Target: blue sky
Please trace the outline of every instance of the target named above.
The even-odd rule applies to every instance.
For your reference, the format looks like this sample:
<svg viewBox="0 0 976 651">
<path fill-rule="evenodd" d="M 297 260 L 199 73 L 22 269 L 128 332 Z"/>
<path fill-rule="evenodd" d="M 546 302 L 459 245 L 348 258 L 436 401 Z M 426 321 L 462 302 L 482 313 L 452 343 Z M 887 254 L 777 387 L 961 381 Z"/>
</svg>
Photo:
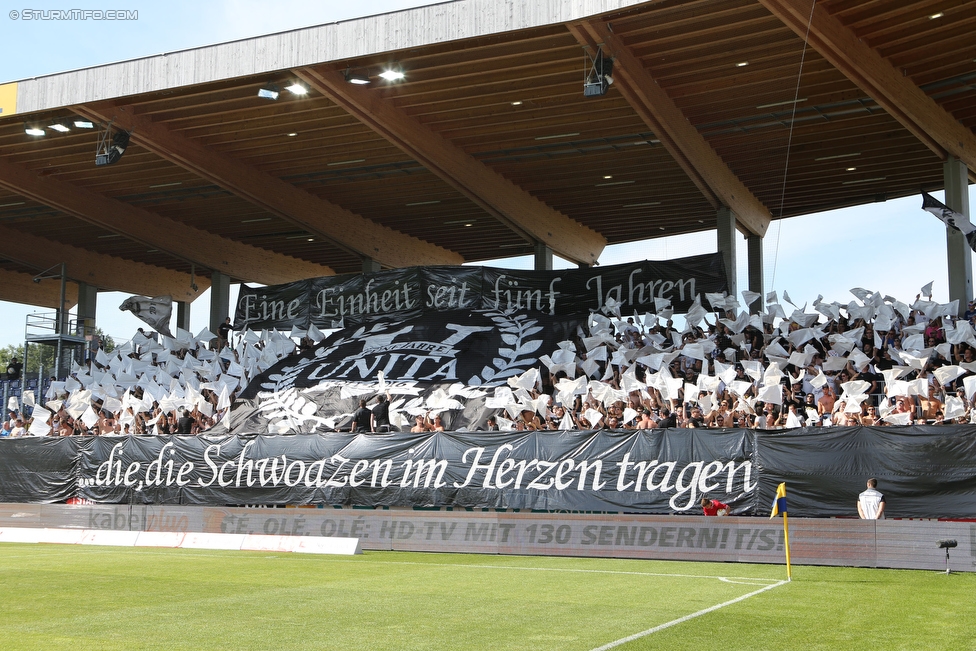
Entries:
<svg viewBox="0 0 976 651">
<path fill-rule="evenodd" d="M 225 0 L 202 3 L 179 0 L 164 3 L 136 2 L 116 3 L 139 13 L 136 21 L 57 21 L 10 19 L 11 11 L 63 9 L 113 9 L 116 5 L 80 4 L 76 2 L 6 2 L 0 17 L 0 83 L 69 70 L 395 10 L 433 3 L 423 0 L 359 0 L 355 2 L 278 0 L 272 3 L 249 0 Z M 853 298 L 848 291 L 855 286 L 880 291 L 910 302 L 924 284 L 934 280 L 935 300 L 948 301 L 944 226 L 935 218 L 920 210 L 921 197 L 908 198 L 773 222 L 764 241 L 764 274 L 766 291 L 787 291 L 798 305 L 814 300 L 818 295 L 845 303 Z M 665 259 L 716 251 L 716 235 L 714 231 L 608 247 L 599 261 L 604 265 L 647 259 Z M 117 308 L 127 295 L 114 292 L 99 293 L 96 323 L 107 333 L 120 340 L 128 339 L 142 323 Z M 0 347 L 23 343 L 25 316 L 32 312 L 51 312 L 47 309 L 0 302 Z M 191 306 L 191 327 L 196 333 L 209 322 L 209 291 Z M 746 287 L 745 242 L 740 240 L 737 277 L 740 290 Z M 531 267 L 531 258 L 516 258 L 497 265 Z M 976 205 L 976 189 L 970 185 L 970 205 Z M 232 287 L 232 300 L 236 299 L 236 287 Z"/>
</svg>

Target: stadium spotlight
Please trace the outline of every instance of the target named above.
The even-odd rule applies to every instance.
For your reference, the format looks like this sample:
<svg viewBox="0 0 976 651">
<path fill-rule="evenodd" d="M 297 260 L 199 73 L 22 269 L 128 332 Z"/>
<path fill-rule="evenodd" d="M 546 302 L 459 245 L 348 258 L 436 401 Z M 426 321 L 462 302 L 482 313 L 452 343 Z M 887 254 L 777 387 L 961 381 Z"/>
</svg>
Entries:
<svg viewBox="0 0 976 651">
<path fill-rule="evenodd" d="M 946 572 L 947 576 L 950 572 L 949 565 L 949 549 L 957 547 L 958 543 L 956 539 L 944 539 L 938 541 L 938 548 L 946 550 Z"/>
<path fill-rule="evenodd" d="M 349 83 L 359 85 L 367 85 L 371 83 L 369 76 L 368 69 L 364 68 L 357 68 L 355 69 L 347 68 L 344 74 L 345 80 Z"/>
<path fill-rule="evenodd" d="M 279 90 L 277 86 L 273 84 L 267 84 L 259 89 L 257 96 L 261 98 L 273 100 L 277 100 L 280 94 Z"/>
<path fill-rule="evenodd" d="M 612 73 L 613 65 L 613 59 L 604 57 L 602 48 L 598 48 L 596 57 L 591 57 L 587 56 L 591 64 L 589 72 L 584 83 L 584 97 L 596 97 L 605 95 L 609 86 L 613 83 Z"/>
<path fill-rule="evenodd" d="M 96 153 L 96 166 L 102 166 L 116 163 L 122 156 L 126 150 L 129 144 L 130 132 L 120 131 L 113 133 L 110 125 L 106 127 L 104 132 L 100 133 L 98 147 Z"/>
<path fill-rule="evenodd" d="M 379 74 L 380 77 L 388 81 L 397 81 L 401 80 L 405 78 L 405 74 L 398 68 L 392 68 L 385 70 Z"/>
</svg>

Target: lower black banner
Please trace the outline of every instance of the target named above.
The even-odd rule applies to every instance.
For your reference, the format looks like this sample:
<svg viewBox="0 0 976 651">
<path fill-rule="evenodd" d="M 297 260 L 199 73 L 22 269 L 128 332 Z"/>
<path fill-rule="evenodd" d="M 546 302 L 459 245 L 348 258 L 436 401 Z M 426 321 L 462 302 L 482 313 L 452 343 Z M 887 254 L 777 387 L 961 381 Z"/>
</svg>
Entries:
<svg viewBox="0 0 976 651">
<path fill-rule="evenodd" d="M 547 511 L 699 514 L 701 497 L 726 502 L 734 515 L 767 515 L 778 483 L 787 482 L 789 513 L 807 517 L 856 515 L 856 500 L 868 477 L 876 477 L 890 517 L 976 518 L 976 439 L 971 427 L 817 428 L 773 432 L 746 430 L 688 430 L 404 433 L 370 434 L 336 433 L 178 437 L 96 437 L 0 439 L 0 502 L 56 502 L 79 498 L 99 503 L 231 505 L 321 504 L 367 506 L 490 508 Z"/>
</svg>

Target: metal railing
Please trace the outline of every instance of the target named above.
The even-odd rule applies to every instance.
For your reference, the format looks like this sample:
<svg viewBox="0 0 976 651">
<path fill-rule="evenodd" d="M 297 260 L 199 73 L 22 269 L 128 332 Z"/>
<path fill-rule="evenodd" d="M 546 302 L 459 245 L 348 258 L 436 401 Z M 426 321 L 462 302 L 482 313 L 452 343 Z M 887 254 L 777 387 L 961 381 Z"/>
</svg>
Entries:
<svg viewBox="0 0 976 651">
<path fill-rule="evenodd" d="M 94 319 L 87 319 L 69 318 L 65 320 L 64 327 L 59 327 L 59 319 L 57 311 L 52 313 L 33 313 L 27 315 L 25 331 L 26 338 L 51 337 L 59 335 L 68 335 L 82 337 L 90 336 L 95 334 L 95 329 Z"/>
</svg>

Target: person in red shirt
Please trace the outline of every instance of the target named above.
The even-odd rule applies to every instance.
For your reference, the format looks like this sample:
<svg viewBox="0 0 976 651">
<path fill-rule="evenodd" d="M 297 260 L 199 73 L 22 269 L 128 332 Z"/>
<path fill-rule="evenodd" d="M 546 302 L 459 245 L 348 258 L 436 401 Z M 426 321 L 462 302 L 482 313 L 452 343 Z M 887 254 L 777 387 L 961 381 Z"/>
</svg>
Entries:
<svg viewBox="0 0 976 651">
<path fill-rule="evenodd" d="M 705 516 L 712 516 L 727 515 L 729 510 L 729 506 L 715 499 L 708 499 L 707 497 L 703 497 L 700 502 Z"/>
</svg>

